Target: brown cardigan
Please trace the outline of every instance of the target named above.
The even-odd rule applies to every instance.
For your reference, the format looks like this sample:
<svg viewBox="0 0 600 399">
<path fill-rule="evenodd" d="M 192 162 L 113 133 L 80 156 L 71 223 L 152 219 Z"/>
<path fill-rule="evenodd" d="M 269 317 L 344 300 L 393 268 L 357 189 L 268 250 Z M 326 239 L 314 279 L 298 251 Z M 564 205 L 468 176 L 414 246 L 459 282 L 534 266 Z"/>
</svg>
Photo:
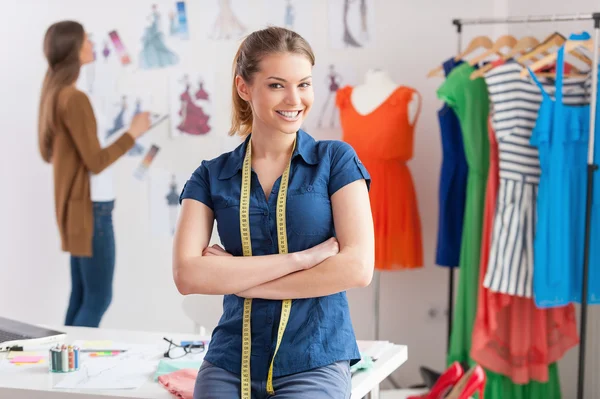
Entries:
<svg viewBox="0 0 600 399">
<path fill-rule="evenodd" d="M 67 87 L 60 92 L 57 103 L 57 129 L 53 146 L 52 160 L 54 176 L 55 211 L 63 250 L 75 256 L 92 256 L 92 242 L 94 226 L 92 201 L 91 201 L 89 172 L 96 174 L 101 172 L 134 146 L 134 138 L 126 132 L 111 145 L 102 149 L 97 136 L 96 120 L 88 96 L 74 87 Z"/>
</svg>

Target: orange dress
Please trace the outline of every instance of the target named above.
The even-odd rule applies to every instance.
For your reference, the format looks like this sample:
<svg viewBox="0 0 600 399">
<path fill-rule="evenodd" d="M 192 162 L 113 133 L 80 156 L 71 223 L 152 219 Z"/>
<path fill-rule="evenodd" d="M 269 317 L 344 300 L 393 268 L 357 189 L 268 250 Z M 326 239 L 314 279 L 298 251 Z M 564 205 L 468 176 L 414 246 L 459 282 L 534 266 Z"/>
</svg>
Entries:
<svg viewBox="0 0 600 399">
<path fill-rule="evenodd" d="M 339 109 L 344 141 L 352 146 L 372 177 L 370 199 L 375 231 L 375 267 L 380 270 L 390 270 L 423 267 L 423 256 L 420 218 L 412 176 L 407 164 L 413 155 L 414 125 L 410 124 L 408 116 L 408 106 L 417 90 L 403 86 L 398 87 L 386 100 L 373 111 L 366 115 L 358 114 L 351 101 L 352 87 L 347 86 L 338 90 L 336 96 L 336 104 Z"/>
</svg>

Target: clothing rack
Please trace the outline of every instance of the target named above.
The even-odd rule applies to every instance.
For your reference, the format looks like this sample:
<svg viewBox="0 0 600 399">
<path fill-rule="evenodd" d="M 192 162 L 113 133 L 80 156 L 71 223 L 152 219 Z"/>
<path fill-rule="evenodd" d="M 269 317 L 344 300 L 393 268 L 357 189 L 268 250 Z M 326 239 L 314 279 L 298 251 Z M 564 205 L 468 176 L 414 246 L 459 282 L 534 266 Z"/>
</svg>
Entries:
<svg viewBox="0 0 600 399">
<path fill-rule="evenodd" d="M 580 330 L 580 339 L 578 373 L 577 399 L 584 399 L 585 357 L 587 334 L 588 279 L 589 269 L 590 232 L 591 222 L 591 213 L 593 190 L 593 175 L 598 169 L 598 165 L 594 164 L 594 141 L 598 77 L 598 47 L 600 43 L 600 12 L 595 13 L 529 16 L 498 18 L 453 19 L 452 24 L 456 26 L 458 46 L 457 54 L 461 52 L 462 26 L 469 25 L 527 23 L 570 21 L 585 21 L 592 20 L 594 24 L 594 49 L 592 69 L 592 93 L 590 107 L 587 177 L 587 189 L 585 219 L 584 254 L 582 288 Z M 449 349 L 452 321 L 452 314 L 454 295 L 454 268 L 450 268 L 449 281 L 448 335 L 448 347 Z"/>
</svg>

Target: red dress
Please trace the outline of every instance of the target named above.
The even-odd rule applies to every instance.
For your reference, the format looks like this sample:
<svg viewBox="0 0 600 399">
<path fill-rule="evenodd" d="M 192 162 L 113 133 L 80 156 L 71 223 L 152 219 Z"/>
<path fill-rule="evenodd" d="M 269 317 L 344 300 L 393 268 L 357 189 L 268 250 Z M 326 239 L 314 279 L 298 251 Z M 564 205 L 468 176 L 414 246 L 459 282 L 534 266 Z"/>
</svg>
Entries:
<svg viewBox="0 0 600 399">
<path fill-rule="evenodd" d="M 546 383 L 549 377 L 548 369 L 551 364 L 557 361 L 571 348 L 579 343 L 574 304 L 557 308 L 540 309 L 536 307 L 532 298 L 520 297 L 497 293 L 483 287 L 483 280 L 487 270 L 493 227 L 494 215 L 499 183 L 499 170 L 498 147 L 494 131 L 489 122 L 490 166 L 486 190 L 479 282 L 477 310 L 472 339 L 471 357 L 485 369 L 509 377 L 515 384 L 526 384 L 533 380 Z"/>
<path fill-rule="evenodd" d="M 192 135 L 199 135 L 207 133 L 210 131 L 210 127 L 208 123 L 209 116 L 205 114 L 202 108 L 195 105 L 189 93 L 189 86 L 187 86 L 186 90 L 180 97 L 182 105 L 179 115 L 183 117 L 183 119 L 177 127 L 177 129 L 184 133 Z"/>
</svg>

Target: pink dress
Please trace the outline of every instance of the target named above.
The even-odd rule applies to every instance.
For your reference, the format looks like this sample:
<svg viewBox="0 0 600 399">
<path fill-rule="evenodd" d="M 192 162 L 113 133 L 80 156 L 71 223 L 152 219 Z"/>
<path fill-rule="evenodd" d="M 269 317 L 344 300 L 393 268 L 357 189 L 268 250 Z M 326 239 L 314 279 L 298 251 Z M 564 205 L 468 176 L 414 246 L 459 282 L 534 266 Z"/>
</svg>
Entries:
<svg viewBox="0 0 600 399">
<path fill-rule="evenodd" d="M 486 191 L 477 310 L 472 339 L 471 357 L 485 369 L 508 377 L 516 384 L 526 384 L 533 380 L 540 382 L 547 382 L 549 378 L 549 366 L 560 359 L 568 350 L 579 343 L 574 304 L 563 307 L 543 309 L 536 308 L 532 298 L 512 296 L 491 291 L 483 287 L 483 280 L 487 271 L 496 202 L 499 183 L 499 169 L 498 146 L 492 126 L 488 123 L 490 147 L 490 165 Z"/>
</svg>

